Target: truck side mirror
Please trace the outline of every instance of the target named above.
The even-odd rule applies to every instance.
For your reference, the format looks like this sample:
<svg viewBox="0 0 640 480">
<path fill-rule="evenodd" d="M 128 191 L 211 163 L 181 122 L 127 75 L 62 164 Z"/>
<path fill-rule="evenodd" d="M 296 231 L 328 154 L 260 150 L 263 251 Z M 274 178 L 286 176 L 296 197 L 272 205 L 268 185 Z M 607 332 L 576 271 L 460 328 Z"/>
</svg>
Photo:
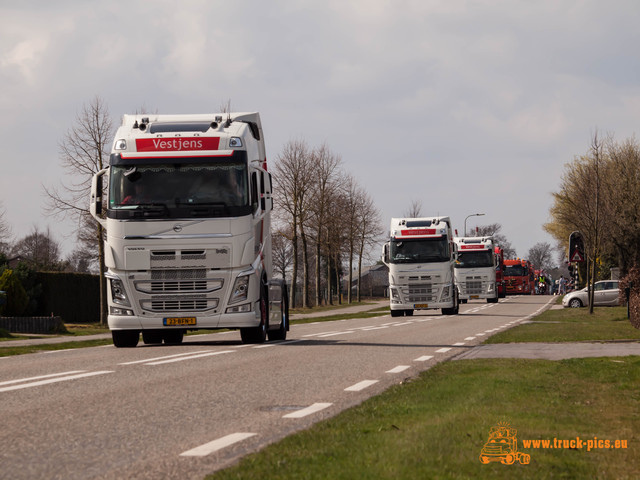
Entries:
<svg viewBox="0 0 640 480">
<path fill-rule="evenodd" d="M 90 206 L 90 213 L 101 225 L 105 226 L 106 222 L 102 217 L 103 203 L 103 175 L 108 171 L 108 167 L 96 173 L 92 179 Z"/>
<path fill-rule="evenodd" d="M 382 261 L 384 264 L 388 264 L 389 260 L 389 252 L 388 254 L 389 249 L 389 245 L 388 243 L 384 243 L 382 249 Z"/>
</svg>

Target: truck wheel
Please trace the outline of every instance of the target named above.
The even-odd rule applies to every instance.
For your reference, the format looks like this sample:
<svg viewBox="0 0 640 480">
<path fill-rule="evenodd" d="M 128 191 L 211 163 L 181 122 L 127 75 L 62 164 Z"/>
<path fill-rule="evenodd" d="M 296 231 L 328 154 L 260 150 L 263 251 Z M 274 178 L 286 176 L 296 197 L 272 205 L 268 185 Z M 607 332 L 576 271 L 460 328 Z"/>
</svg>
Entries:
<svg viewBox="0 0 640 480">
<path fill-rule="evenodd" d="M 488 457 L 484 455 L 480 455 L 479 458 L 481 462 L 481 463 L 486 464 L 490 463 L 490 461 Z"/>
<path fill-rule="evenodd" d="M 142 337 L 144 344 L 161 344 L 163 339 L 162 331 L 158 330 L 142 330 Z"/>
<path fill-rule="evenodd" d="M 137 346 L 139 340 L 140 332 L 136 330 L 112 330 L 112 336 L 113 342 L 115 347 L 120 348 L 133 348 Z"/>
<path fill-rule="evenodd" d="M 175 330 L 167 330 L 162 332 L 162 337 L 165 344 L 170 345 L 178 345 L 182 343 L 184 334 L 184 330 L 180 329 Z"/>
<path fill-rule="evenodd" d="M 260 294 L 259 306 L 260 310 L 260 324 L 256 327 L 248 327 L 240 329 L 242 342 L 246 344 L 260 343 L 264 343 L 266 339 L 268 326 L 267 327 L 268 311 L 268 303 L 265 292 L 265 289 L 263 285 Z"/>
<path fill-rule="evenodd" d="M 286 288 L 282 290 L 281 305 L 281 320 L 279 328 L 276 330 L 269 330 L 268 335 L 269 340 L 272 341 L 277 340 L 282 341 L 286 340 L 286 336 L 287 334 L 289 321 L 288 304 L 288 300 Z"/>
<path fill-rule="evenodd" d="M 497 296 L 494 298 L 487 298 L 487 303 L 498 303 L 498 298 Z"/>
<path fill-rule="evenodd" d="M 413 316 L 414 310 L 410 309 L 404 311 L 406 317 L 407 316 Z"/>
<path fill-rule="evenodd" d="M 391 317 L 398 317 L 403 315 L 404 313 L 404 311 L 402 310 L 391 310 Z"/>
</svg>

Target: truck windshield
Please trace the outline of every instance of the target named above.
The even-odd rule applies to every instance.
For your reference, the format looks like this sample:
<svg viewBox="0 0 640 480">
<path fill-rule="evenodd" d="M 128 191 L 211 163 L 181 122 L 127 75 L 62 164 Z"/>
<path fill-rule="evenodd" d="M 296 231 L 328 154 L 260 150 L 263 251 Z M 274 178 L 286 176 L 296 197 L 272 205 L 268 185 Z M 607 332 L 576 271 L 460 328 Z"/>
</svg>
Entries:
<svg viewBox="0 0 640 480">
<path fill-rule="evenodd" d="M 526 271 L 523 266 L 519 265 L 510 265 L 506 267 L 504 274 L 506 276 L 526 276 Z"/>
<path fill-rule="evenodd" d="M 458 260 L 455 265 L 456 268 L 472 268 L 489 267 L 493 267 L 493 254 L 489 251 L 484 251 L 464 252 L 458 254 Z"/>
<path fill-rule="evenodd" d="M 449 252 L 447 240 L 444 236 L 440 238 L 426 239 L 394 240 L 390 241 L 390 263 L 416 263 L 443 262 L 449 260 Z"/>
<path fill-rule="evenodd" d="M 109 215 L 116 218 L 145 217 L 166 218 L 189 217 L 213 217 L 247 215 L 250 211 L 246 163 L 238 162 L 227 163 L 167 164 L 137 165 L 133 166 L 121 165 L 112 166 L 109 187 Z"/>
</svg>

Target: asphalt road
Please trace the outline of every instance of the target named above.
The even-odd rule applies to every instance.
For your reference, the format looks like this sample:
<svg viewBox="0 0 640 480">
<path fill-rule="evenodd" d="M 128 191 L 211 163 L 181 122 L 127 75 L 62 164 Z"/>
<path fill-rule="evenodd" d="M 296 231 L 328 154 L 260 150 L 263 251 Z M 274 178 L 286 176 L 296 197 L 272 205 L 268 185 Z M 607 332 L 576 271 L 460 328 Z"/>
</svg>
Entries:
<svg viewBox="0 0 640 480">
<path fill-rule="evenodd" d="M 293 325 L 286 342 L 242 346 L 238 332 L 186 337 L 183 346 L 140 346 L 132 350 L 106 346 L 0 358 L 0 411 L 3 417 L 0 432 L 0 479 L 123 479 L 201 479 L 207 474 L 231 464 L 244 455 L 350 407 L 482 342 L 487 336 L 529 319 L 544 309 L 552 297 L 510 297 L 497 304 L 474 302 L 461 306 L 460 316 L 443 316 L 437 311 L 416 312 L 415 316 L 392 318 L 388 314 L 374 318 Z"/>
</svg>

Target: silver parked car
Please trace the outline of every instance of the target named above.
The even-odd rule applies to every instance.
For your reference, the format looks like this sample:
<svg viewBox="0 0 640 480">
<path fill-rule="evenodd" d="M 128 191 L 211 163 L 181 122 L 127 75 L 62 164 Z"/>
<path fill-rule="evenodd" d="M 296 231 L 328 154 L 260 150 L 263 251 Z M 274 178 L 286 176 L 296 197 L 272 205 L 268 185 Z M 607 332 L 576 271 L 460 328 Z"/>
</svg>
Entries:
<svg viewBox="0 0 640 480">
<path fill-rule="evenodd" d="M 595 283 L 594 294 L 594 306 L 615 306 L 619 305 L 619 282 L 616 280 L 607 280 L 605 281 L 599 281 Z M 569 307 L 576 308 L 588 305 L 588 292 L 586 288 L 580 290 L 568 293 L 563 298 L 562 303 L 564 307 Z"/>
</svg>

